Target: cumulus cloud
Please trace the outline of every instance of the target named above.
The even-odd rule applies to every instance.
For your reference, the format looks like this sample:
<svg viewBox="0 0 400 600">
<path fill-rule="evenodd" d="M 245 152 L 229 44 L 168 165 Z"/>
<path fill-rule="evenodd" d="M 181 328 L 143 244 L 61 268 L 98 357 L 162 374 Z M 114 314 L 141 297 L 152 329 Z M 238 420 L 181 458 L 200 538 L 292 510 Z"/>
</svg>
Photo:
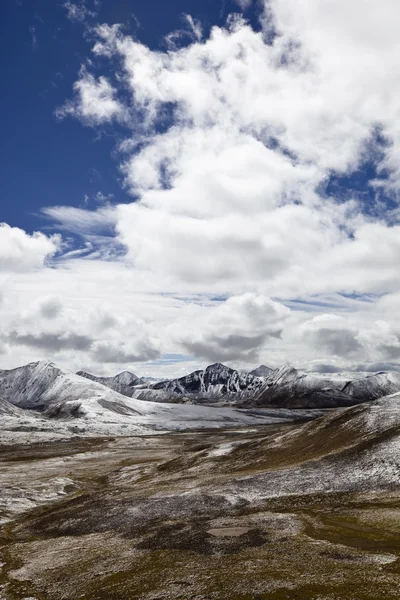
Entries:
<svg viewBox="0 0 400 600">
<path fill-rule="evenodd" d="M 44 276 L 40 286 L 35 285 L 35 279 L 25 279 L 21 286 L 30 296 L 30 304 L 25 303 L 19 290 L 22 274 L 13 280 L 13 284 L 4 296 L 4 301 L 0 308 L 0 316 L 3 324 L 0 336 L 0 342 L 11 350 L 17 349 L 18 355 L 33 354 L 33 358 L 52 357 L 56 360 L 70 360 L 73 352 L 73 361 L 77 368 L 89 362 L 95 365 L 112 363 L 124 368 L 128 363 L 138 363 L 157 359 L 160 355 L 160 340 L 155 327 L 132 315 L 132 303 L 126 303 L 126 296 L 121 298 L 117 311 L 115 289 L 111 284 L 116 275 L 111 269 L 107 282 L 106 294 L 99 282 L 94 283 L 96 276 L 92 273 L 79 281 L 76 272 L 72 272 L 74 280 L 69 277 L 67 270 L 61 271 L 50 269 L 47 272 L 48 281 Z M 43 296 L 43 291 L 54 286 L 57 280 L 60 296 L 48 295 Z M 101 295 L 110 301 L 99 299 Z M 129 292 L 133 295 L 132 286 Z M 135 309 L 140 310 L 138 304 Z"/>
<path fill-rule="evenodd" d="M 60 235 L 47 236 L 40 232 L 36 232 L 31 235 L 19 228 L 15 227 L 11 227 L 5 223 L 0 223 L 0 271 L 11 272 L 20 272 L 38 269 L 44 265 L 46 260 L 54 256 L 60 246 L 61 240 Z"/>
<path fill-rule="evenodd" d="M 122 106 L 116 98 L 116 91 L 106 77 L 102 76 L 96 79 L 93 75 L 87 72 L 85 68 L 82 67 L 80 77 L 74 85 L 75 96 L 73 100 L 66 103 L 64 106 L 57 109 L 56 114 L 59 118 L 70 116 L 78 118 L 88 125 L 99 125 L 123 118 L 124 110 Z"/>
<path fill-rule="evenodd" d="M 27 346 L 44 350 L 51 353 L 57 352 L 61 350 L 67 350 L 71 349 L 80 351 L 89 349 L 93 341 L 89 337 L 70 332 L 48 333 L 31 334 L 27 333 L 11 332 L 6 339 L 9 344 L 14 345 Z"/>
<path fill-rule="evenodd" d="M 57 317 L 61 314 L 63 307 L 62 302 L 60 298 L 55 296 L 50 296 L 44 298 L 40 300 L 39 305 L 39 311 L 41 315 L 45 318 L 49 319 L 53 319 Z"/>
<path fill-rule="evenodd" d="M 137 343 L 132 345 L 128 342 L 117 343 L 108 341 L 99 341 L 94 343 L 91 349 L 92 357 L 99 363 L 109 363 L 120 364 L 144 362 L 156 359 L 160 357 L 160 351 L 156 343 L 152 340 L 141 340 Z"/>
<path fill-rule="evenodd" d="M 397 113 L 386 114 L 384 95 L 359 68 L 355 79 L 352 74 L 358 61 L 384 79 L 386 88 L 393 83 L 390 69 L 378 73 L 370 51 L 364 56 L 364 37 L 351 47 L 350 31 L 342 31 L 339 20 L 347 18 L 342 3 L 334 10 L 334 25 L 330 24 L 316 3 L 292 5 L 279 0 L 270 4 L 277 34 L 272 44 L 238 17 L 231 18 L 225 28 L 214 27 L 208 40 L 167 52 L 153 51 L 123 33 L 120 27 L 103 25 L 97 28 L 98 40 L 93 49 L 95 55 L 117 59 L 124 74 L 118 84 L 124 92 L 126 114 L 130 113 L 135 130 L 140 117 L 141 149 L 127 139 L 122 149 L 129 154 L 121 166 L 128 188 L 140 201 L 117 208 L 117 231 L 133 263 L 141 269 L 170 274 L 176 283 L 202 284 L 204 290 L 216 289 L 233 294 L 256 288 L 265 292 L 263 281 L 275 296 L 312 292 L 394 289 L 400 283 L 393 265 L 397 257 L 397 227 L 390 227 L 383 221 L 372 224 L 358 201 L 338 202 L 319 192 L 332 173 L 351 173 L 365 158 L 367 149 L 372 150 L 378 125 L 387 140 L 395 135 Z M 350 55 L 351 73 L 346 61 L 338 60 L 332 37 L 336 27 Z M 389 141 L 383 149 L 384 162 L 394 148 Z M 384 60 L 388 46 L 373 48 Z M 327 30 L 327 43 L 313 33 Z M 165 128 L 165 107 L 173 113 Z M 363 35 L 368 38 L 371 26 L 365 22 Z M 314 24 L 312 29 L 307 20 L 310 13 Z M 163 122 L 163 133 L 157 133 L 159 123 Z M 300 31 L 296 18 L 305 25 Z M 383 8 L 379 18 L 386 19 Z"/>
<path fill-rule="evenodd" d="M 364 329 L 360 334 L 360 339 L 365 346 L 379 355 L 383 360 L 394 360 L 400 358 L 400 327 L 398 323 L 390 323 L 385 320 L 378 320 Z"/>
<path fill-rule="evenodd" d="M 13 286 L 28 289 L 35 299 L 36 328 L 26 322 L 33 318 L 11 298 L 1 305 L 8 333 L 27 344 L 42 339 L 57 345 L 63 331 L 72 336 L 60 351 L 60 359 L 76 361 L 71 344 L 75 335 L 88 336 L 88 348 L 76 351 L 86 364 L 119 366 L 131 362 L 157 360 L 162 352 L 189 353 L 198 361 L 264 362 L 276 365 L 283 362 L 333 371 L 355 365 L 394 364 L 400 353 L 398 188 L 400 184 L 400 116 L 397 99 L 400 85 L 395 76 L 400 45 L 400 13 L 395 0 L 359 0 L 322 3 L 318 0 L 270 0 L 264 5 L 263 31 L 257 32 L 238 14 L 230 16 L 224 27 L 213 27 L 208 38 L 196 20 L 186 14 L 184 31 L 171 33 L 168 49 L 150 49 L 120 26 L 103 24 L 90 31 L 96 37 L 90 58 L 78 75 L 72 100 L 58 111 L 59 116 L 72 116 L 93 127 L 118 125 L 120 172 L 133 201 L 113 207 L 100 204 L 94 211 L 57 206 L 44 210 L 61 231 L 80 234 L 85 248 L 70 251 L 55 270 L 44 269 L 39 285 L 30 276 L 31 265 L 42 266 L 59 246 L 59 238 L 0 230 L 9 255 L 0 251 L 0 264 L 19 264 Z M 366 202 L 349 188 L 335 195 L 328 183 L 334 178 L 348 182 L 366 164 L 374 174 L 365 184 L 371 191 Z M 88 6 L 69 2 L 72 18 L 87 18 L 76 9 Z M 40 300 L 36 296 L 50 297 L 56 289 L 62 301 Z M 236 0 L 244 11 L 250 0 Z"/>
<path fill-rule="evenodd" d="M 172 336 L 176 338 L 186 351 L 195 356 L 200 357 L 208 361 L 234 361 L 253 362 L 257 360 L 260 351 L 268 339 L 280 337 L 284 324 L 290 313 L 289 309 L 281 304 L 263 296 L 248 293 L 241 296 L 234 296 L 210 308 L 195 307 L 187 311 L 186 319 L 172 327 Z"/>
<path fill-rule="evenodd" d="M 323 327 L 307 334 L 308 340 L 318 350 L 324 351 L 328 354 L 335 356 L 345 357 L 349 357 L 358 353 L 361 348 L 361 345 L 355 336 L 353 332 L 343 328 L 332 329 L 325 327 Z"/>
</svg>

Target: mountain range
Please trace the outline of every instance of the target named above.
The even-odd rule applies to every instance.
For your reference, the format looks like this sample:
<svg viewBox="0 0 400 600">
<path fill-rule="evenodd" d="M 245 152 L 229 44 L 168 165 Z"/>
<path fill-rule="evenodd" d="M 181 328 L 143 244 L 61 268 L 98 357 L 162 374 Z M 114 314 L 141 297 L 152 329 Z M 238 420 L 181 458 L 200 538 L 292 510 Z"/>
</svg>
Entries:
<svg viewBox="0 0 400 600">
<path fill-rule="evenodd" d="M 132 435 L 155 431 L 172 431 L 190 429 L 236 427 L 285 421 L 287 417 L 273 414 L 268 415 L 231 408 L 214 408 L 199 406 L 182 406 L 166 403 L 149 402 L 125 396 L 106 385 L 92 379 L 68 372 L 49 361 L 39 361 L 14 369 L 0 371 L 0 412 L 3 422 L 2 435 L 8 426 L 8 431 L 28 431 L 37 432 L 43 437 L 51 438 L 53 434 L 57 436 L 69 436 L 77 434 L 109 436 L 116 435 Z M 131 381 L 130 377 L 119 376 L 116 381 Z"/>
<path fill-rule="evenodd" d="M 145 380 L 128 371 L 124 371 L 112 377 L 97 377 L 84 371 L 78 371 L 77 375 L 102 384 L 117 392 L 118 392 L 128 397 L 133 397 L 137 386 L 145 384 Z"/>
<path fill-rule="evenodd" d="M 300 372 L 292 367 L 284 366 L 274 370 L 264 366 L 244 374 L 218 362 L 181 378 L 154 382 L 142 379 L 127 371 L 112 377 L 97 377 L 81 371 L 77 374 L 70 373 L 47 361 L 39 361 L 14 369 L 0 371 L 0 412 L 5 432 L 31 431 L 42 437 L 80 435 L 131 435 L 157 431 L 248 426 L 293 420 L 314 418 L 321 415 L 321 410 L 346 407 L 374 400 L 400 391 L 400 374 L 383 372 L 350 381 L 324 378 Z"/>
<path fill-rule="evenodd" d="M 372 400 L 400 391 L 400 374 L 396 372 L 380 373 L 346 380 L 317 376 L 299 371 L 287 364 L 275 370 L 263 365 L 249 372 L 240 372 L 218 362 L 202 370 L 198 370 L 180 378 L 160 381 L 154 383 L 145 381 L 132 373 L 126 371 L 113 377 L 99 377 L 80 371 L 79 375 L 107 386 L 129 397 L 150 401 L 199 404 L 212 404 L 227 403 L 250 408 L 254 407 L 305 408 L 327 408 L 344 407 Z"/>
</svg>

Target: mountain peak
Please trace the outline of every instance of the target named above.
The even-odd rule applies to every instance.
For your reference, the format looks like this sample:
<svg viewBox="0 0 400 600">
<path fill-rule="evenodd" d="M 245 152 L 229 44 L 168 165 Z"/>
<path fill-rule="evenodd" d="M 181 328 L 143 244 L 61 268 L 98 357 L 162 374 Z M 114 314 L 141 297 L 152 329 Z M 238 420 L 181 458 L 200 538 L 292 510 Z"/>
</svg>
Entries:
<svg viewBox="0 0 400 600">
<path fill-rule="evenodd" d="M 127 370 L 124 370 L 116 375 L 115 377 L 120 377 L 124 376 L 137 377 L 135 374 Z"/>
<path fill-rule="evenodd" d="M 112 377 L 101 377 L 93 375 L 84 371 L 78 371 L 77 375 L 104 385 L 117 392 L 129 397 L 132 397 L 134 390 L 134 386 L 142 383 L 142 380 L 133 373 L 128 371 L 123 371 Z"/>
<path fill-rule="evenodd" d="M 211 371 L 216 372 L 224 371 L 225 370 L 230 371 L 234 371 L 231 368 L 221 363 L 217 362 L 206 367 L 205 371 L 207 372 Z"/>
<path fill-rule="evenodd" d="M 129 385 L 133 383 L 133 382 L 137 382 L 140 378 L 135 374 L 129 371 L 125 370 L 117 374 L 113 379 L 117 382 L 121 384 Z"/>
<path fill-rule="evenodd" d="M 258 377 L 266 377 L 268 376 L 272 373 L 273 369 L 263 364 L 261 365 L 255 369 L 249 372 L 249 375 L 252 375 Z"/>
<path fill-rule="evenodd" d="M 38 361 L 34 361 L 25 366 L 35 368 L 40 368 L 42 369 L 51 367 L 54 368 L 54 367 L 58 368 L 53 361 L 47 359 L 43 359 Z"/>
</svg>

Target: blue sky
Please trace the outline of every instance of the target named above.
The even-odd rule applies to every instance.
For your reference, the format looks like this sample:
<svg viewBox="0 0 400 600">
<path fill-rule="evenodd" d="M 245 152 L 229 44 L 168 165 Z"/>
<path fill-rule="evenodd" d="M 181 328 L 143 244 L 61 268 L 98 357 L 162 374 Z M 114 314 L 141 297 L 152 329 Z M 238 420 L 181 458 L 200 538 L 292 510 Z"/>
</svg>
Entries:
<svg viewBox="0 0 400 600">
<path fill-rule="evenodd" d="M 106 195 L 113 194 L 115 202 L 127 202 L 126 194 L 122 189 L 116 162 L 111 156 L 117 133 L 110 128 L 99 132 L 84 128 L 78 123 L 71 120 L 61 122 L 55 118 L 54 111 L 69 97 L 78 72 L 92 46 L 85 36 L 82 22 L 68 20 L 64 3 L 51 0 L 5 0 L 0 7 L 0 40 L 2 56 L 8 58 L 0 63 L 2 87 L 7 91 L 1 98 L 1 128 L 3 140 L 0 157 L 2 206 L 0 219 L 12 225 L 21 227 L 30 232 L 46 224 L 37 215 L 43 206 L 61 205 L 82 206 L 86 195 L 93 204 L 98 191 Z M 164 36 L 183 26 L 182 15 L 188 12 L 201 20 L 206 29 L 215 24 L 223 24 L 230 12 L 240 10 L 237 4 L 228 0 L 175 0 L 169 3 L 162 0 L 135 1 L 103 0 L 96 8 L 98 22 L 121 23 L 130 32 L 151 48 L 165 48 Z M 246 17 L 259 27 L 254 7 L 246 11 Z"/>
<path fill-rule="evenodd" d="M 0 249 L 0 362 L 6 367 L 46 357 L 72 369 L 84 369 L 106 374 L 128 368 L 144 375 L 173 376 L 218 360 L 244 369 L 262 362 L 274 366 L 287 362 L 310 371 L 387 368 L 397 369 L 400 352 L 400 224 L 400 124 L 398 71 L 400 12 L 396 1 L 338 0 L 326 6 L 317 0 L 193 0 L 189 1 L 7 0 L 0 5 L 2 106 Z"/>
</svg>

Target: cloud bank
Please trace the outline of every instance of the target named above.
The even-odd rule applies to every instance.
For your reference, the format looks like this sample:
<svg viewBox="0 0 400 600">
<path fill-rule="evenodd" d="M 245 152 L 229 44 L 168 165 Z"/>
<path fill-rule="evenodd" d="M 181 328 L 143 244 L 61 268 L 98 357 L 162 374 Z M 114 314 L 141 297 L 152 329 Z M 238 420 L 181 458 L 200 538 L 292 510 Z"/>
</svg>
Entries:
<svg viewBox="0 0 400 600">
<path fill-rule="evenodd" d="M 14 272 L 14 280 L 28 286 L 39 305 L 41 292 L 56 283 L 64 294 L 51 319 L 43 312 L 32 330 L 11 300 L 3 342 L 12 356 L 15 347 L 60 353 L 61 360 L 71 360 L 70 350 L 78 353 L 82 365 L 104 370 L 104 363 L 117 366 L 157 360 L 165 354 L 188 355 L 196 362 L 223 360 L 236 364 L 288 362 L 315 370 L 345 368 L 396 361 L 399 356 L 400 316 L 396 305 L 400 287 L 400 231 L 398 201 L 400 178 L 400 114 L 397 100 L 400 90 L 396 61 L 399 51 L 400 10 L 394 0 L 321 3 L 317 0 L 269 0 L 260 12 L 261 31 L 256 31 L 239 14 L 231 15 L 224 27 L 213 27 L 208 38 L 195 18 L 186 15 L 187 35 L 172 31 L 165 50 L 148 48 L 118 25 L 98 24 L 90 29 L 93 45 L 74 85 L 71 99 L 56 112 L 60 117 L 77 119 L 95 129 L 119 127 L 118 165 L 130 202 L 91 210 L 68 207 L 48 207 L 45 214 L 59 224 L 64 237 L 76 229 L 86 245 L 84 254 L 66 254 L 51 271 L 45 263 L 60 247 L 60 238 L 0 229 L 11 249 L 0 269 Z M 353 177 L 368 165 L 362 194 L 353 185 Z M 93 309 L 106 316 L 103 326 L 94 325 Z M 43 273 L 36 286 L 28 271 L 40 267 Z M 70 19 L 81 14 L 66 6 Z M 240 1 L 244 12 L 252 3 Z M 112 228 L 106 240 L 103 228 Z M 67 273 L 71 290 L 64 286 Z"/>
</svg>

